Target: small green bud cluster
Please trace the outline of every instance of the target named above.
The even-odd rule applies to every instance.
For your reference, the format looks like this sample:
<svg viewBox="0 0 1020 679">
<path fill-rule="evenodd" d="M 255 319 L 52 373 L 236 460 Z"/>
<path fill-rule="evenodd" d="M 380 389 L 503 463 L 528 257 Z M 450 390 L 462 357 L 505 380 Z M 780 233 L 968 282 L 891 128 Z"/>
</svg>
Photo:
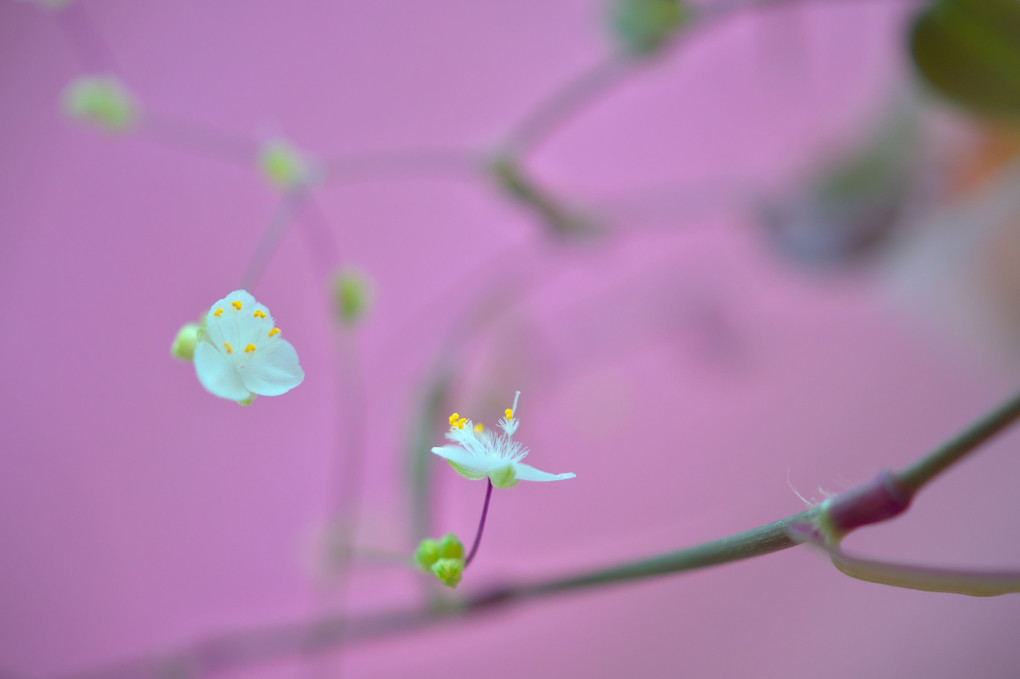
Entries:
<svg viewBox="0 0 1020 679">
<path fill-rule="evenodd" d="M 137 106 L 129 93 L 116 78 L 109 76 L 84 76 L 74 80 L 64 91 L 64 109 L 69 116 L 92 124 L 108 132 L 121 132 L 130 128 L 137 120 Z"/>
<path fill-rule="evenodd" d="M 415 559 L 422 569 L 431 573 L 447 587 L 454 588 L 460 583 L 465 565 L 465 553 L 464 546 L 454 533 L 450 533 L 438 540 L 426 539 L 421 542 L 415 553 Z"/>
</svg>

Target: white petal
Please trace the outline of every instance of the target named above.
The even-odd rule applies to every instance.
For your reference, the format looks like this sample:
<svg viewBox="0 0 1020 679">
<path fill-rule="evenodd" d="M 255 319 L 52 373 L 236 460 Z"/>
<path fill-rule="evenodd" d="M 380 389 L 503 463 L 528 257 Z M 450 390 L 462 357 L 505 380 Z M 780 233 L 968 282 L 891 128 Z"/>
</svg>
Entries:
<svg viewBox="0 0 1020 679">
<path fill-rule="evenodd" d="M 195 350 L 194 361 L 197 376 L 201 384 L 209 391 L 217 396 L 236 401 L 244 400 L 250 397 L 250 390 L 243 384 L 232 363 L 227 356 L 219 351 L 208 342 L 200 342 Z"/>
<path fill-rule="evenodd" d="M 573 473 L 553 474 L 539 470 L 526 464 L 521 463 L 517 463 L 513 465 L 516 471 L 516 476 L 518 480 L 533 481 L 553 481 L 573 478 L 577 475 Z"/>
<path fill-rule="evenodd" d="M 253 393 L 266 396 L 280 395 L 299 385 L 306 375 L 300 365 L 297 353 L 293 346 L 285 340 L 279 339 L 266 344 L 264 348 L 255 350 L 255 353 L 241 372 L 244 385 Z"/>
<path fill-rule="evenodd" d="M 473 455 L 462 448 L 457 446 L 432 447 L 431 452 L 448 460 L 454 465 L 454 469 L 467 478 L 477 480 L 485 477 L 500 464 L 498 460 Z"/>
</svg>

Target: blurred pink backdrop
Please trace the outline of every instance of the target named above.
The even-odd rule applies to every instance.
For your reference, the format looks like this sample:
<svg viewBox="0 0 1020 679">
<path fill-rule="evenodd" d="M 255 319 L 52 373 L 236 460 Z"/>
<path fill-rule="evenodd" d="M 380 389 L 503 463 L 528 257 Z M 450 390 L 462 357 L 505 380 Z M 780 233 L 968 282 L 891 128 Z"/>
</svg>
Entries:
<svg viewBox="0 0 1020 679">
<path fill-rule="evenodd" d="M 522 286 L 555 270 L 558 276 L 502 320 L 464 359 L 507 391 L 523 389 L 520 433 L 539 468 L 578 473 L 574 481 L 496 491 L 480 556 L 460 587 L 471 592 L 507 577 L 531 578 L 678 548 L 783 517 L 803 507 L 789 485 L 816 498 L 915 459 L 984 411 L 1012 389 L 1008 376 L 941 338 L 890 301 L 874 271 L 829 276 L 799 271 L 770 252 L 752 224 L 727 210 L 590 246 L 551 245 L 534 219 L 479 180 L 446 178 L 326 186 L 316 196 L 347 262 L 374 277 L 377 303 L 361 330 L 368 444 L 362 543 L 409 551 L 403 447 L 424 372 L 459 311 L 479 298 L 478 270 L 496 260 Z M 326 513 L 335 403 L 327 290 L 311 266 L 300 219 L 287 234 L 254 293 L 270 307 L 300 355 L 308 379 L 291 393 L 243 408 L 203 392 L 191 367 L 167 356 L 175 330 L 234 287 L 278 198 L 256 172 L 127 135 L 113 139 L 64 120 L 58 106 L 62 87 L 82 71 L 54 14 L 22 3 L 0 4 L 0 258 L 0 375 L 0 675 L 44 677 L 176 645 L 229 628 L 305 617 L 319 610 L 309 563 L 310 544 Z M 609 49 L 597 2 L 302 2 L 84 0 L 85 8 L 143 107 L 259 138 L 282 136 L 321 158 L 377 149 L 489 147 L 540 98 Z M 1020 668 L 1015 597 L 985 600 L 891 589 L 847 579 L 816 554 L 797 549 L 720 568 L 554 598 L 418 633 L 353 646 L 323 666 L 357 676 L 825 676 L 1012 677 Z M 742 14 L 708 30 L 598 103 L 551 139 L 530 165 L 550 187 L 583 197 L 658 185 L 738 180 L 778 187 L 867 118 L 908 74 L 900 37 L 909 2 L 806 2 Z M 922 494 L 906 517 L 851 537 L 846 547 L 865 554 L 933 564 L 1006 567 L 1020 563 L 1017 432 L 1003 437 Z M 435 460 L 439 530 L 471 535 L 484 491 Z M 351 581 L 351 608 L 363 612 L 416 603 L 418 575 L 369 569 Z M 489 423 L 490 387 L 465 385 L 451 405 Z M 309 660 L 241 671 L 243 676 L 307 676 Z"/>
</svg>

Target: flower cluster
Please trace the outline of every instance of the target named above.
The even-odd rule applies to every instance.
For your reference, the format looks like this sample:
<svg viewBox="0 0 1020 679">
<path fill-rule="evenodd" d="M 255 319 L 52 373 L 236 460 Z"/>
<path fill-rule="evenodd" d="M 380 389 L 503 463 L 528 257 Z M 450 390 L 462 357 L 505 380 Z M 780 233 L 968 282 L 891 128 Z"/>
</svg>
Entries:
<svg viewBox="0 0 1020 679">
<path fill-rule="evenodd" d="M 460 583 L 465 567 L 465 552 L 463 544 L 455 534 L 450 533 L 438 540 L 426 539 L 421 542 L 415 554 L 415 560 L 423 570 L 433 573 L 439 581 L 448 587 L 455 588 Z"/>
</svg>

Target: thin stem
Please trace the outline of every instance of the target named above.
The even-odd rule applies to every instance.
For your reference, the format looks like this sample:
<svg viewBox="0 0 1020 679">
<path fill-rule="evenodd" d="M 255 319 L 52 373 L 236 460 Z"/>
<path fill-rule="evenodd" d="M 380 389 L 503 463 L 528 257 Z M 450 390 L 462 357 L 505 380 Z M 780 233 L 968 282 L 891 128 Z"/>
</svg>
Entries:
<svg viewBox="0 0 1020 679">
<path fill-rule="evenodd" d="M 303 188 L 286 194 L 271 217 L 240 280 L 240 288 L 249 291 L 254 289 L 265 268 L 287 230 L 297 211 L 301 206 L 307 195 Z"/>
<path fill-rule="evenodd" d="M 157 143 L 184 151 L 246 167 L 254 167 L 258 154 L 258 144 L 252 140 L 234 133 L 214 127 L 146 110 L 143 113 L 138 131 L 141 136 Z"/>
<path fill-rule="evenodd" d="M 522 155 L 536 148 L 552 134 L 621 81 L 624 75 L 632 71 L 627 63 L 614 55 L 603 59 L 584 69 L 542 101 L 507 134 L 503 147 L 513 155 Z"/>
<path fill-rule="evenodd" d="M 1020 416 L 1020 392 L 1009 399 L 928 455 L 894 475 L 897 481 L 905 487 L 911 494 L 915 493 L 954 464 L 973 452 L 981 445 L 1017 421 Z"/>
<path fill-rule="evenodd" d="M 141 658 L 97 671 L 73 675 L 67 679 L 95 679 L 155 677 L 164 676 L 168 668 L 188 668 L 196 676 L 225 672 L 243 667 L 278 661 L 298 654 L 326 650 L 338 645 L 370 640 L 413 631 L 453 618 L 461 619 L 493 610 L 509 603 L 567 592 L 583 588 L 630 581 L 670 573 L 677 573 L 750 558 L 797 546 L 784 530 L 789 524 L 810 520 L 815 510 L 808 510 L 755 529 L 686 549 L 614 567 L 593 570 L 579 575 L 549 579 L 530 584 L 512 584 L 491 589 L 456 605 L 429 609 L 407 609 L 349 619 L 337 616 L 311 621 L 290 622 L 235 631 L 212 637 L 167 656 Z"/>
<path fill-rule="evenodd" d="M 480 545 L 484 529 L 493 488 L 492 480 L 487 478 L 487 486 L 485 498 L 479 524 L 473 544 L 465 560 L 465 569 L 470 565 L 475 557 Z"/>
<path fill-rule="evenodd" d="M 83 3 L 75 2 L 71 6 L 61 9 L 58 18 L 58 23 L 66 34 L 72 49 L 82 68 L 93 73 L 112 73 L 119 70 L 111 50 L 91 19 Z"/>
<path fill-rule="evenodd" d="M 424 150 L 400 150 L 360 154 L 323 160 L 325 175 L 323 183 L 328 184 L 376 180 L 413 179 L 451 177 L 480 176 L 484 168 L 481 155 L 473 151 L 457 149 L 428 149 Z"/>
<path fill-rule="evenodd" d="M 505 590 L 510 597 L 517 599 L 540 597 L 595 586 L 627 582 L 650 577 L 699 569 L 760 556 L 793 547 L 798 544 L 786 534 L 786 527 L 792 524 L 811 520 L 817 510 L 809 509 L 765 525 L 700 545 L 615 566 L 585 571 L 575 575 L 551 578 L 543 581 L 511 587 Z"/>
</svg>

